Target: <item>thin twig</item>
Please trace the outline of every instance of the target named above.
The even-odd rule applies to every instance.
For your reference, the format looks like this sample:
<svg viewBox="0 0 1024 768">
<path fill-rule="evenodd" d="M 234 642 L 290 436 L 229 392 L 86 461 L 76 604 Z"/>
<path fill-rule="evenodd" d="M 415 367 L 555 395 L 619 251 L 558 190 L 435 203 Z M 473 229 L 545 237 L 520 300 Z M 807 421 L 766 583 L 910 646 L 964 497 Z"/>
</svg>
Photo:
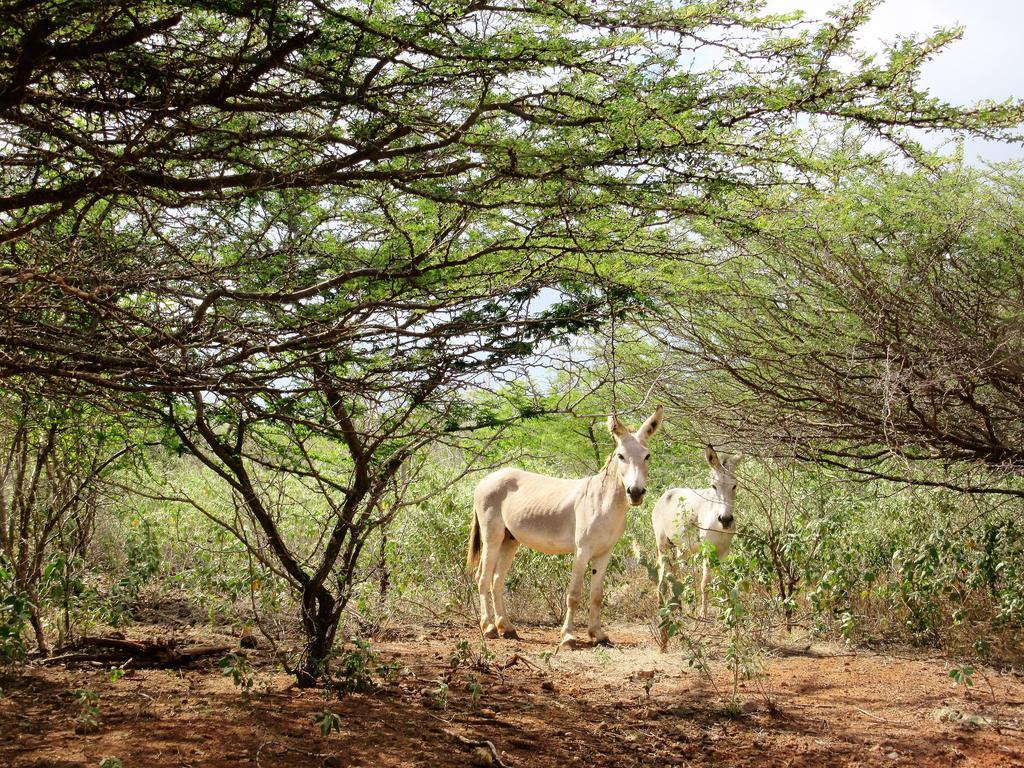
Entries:
<svg viewBox="0 0 1024 768">
<path fill-rule="evenodd" d="M 890 724 L 905 725 L 905 721 L 898 721 L 890 720 L 874 714 L 868 711 L 858 707 L 854 707 L 855 710 L 879 722 Z"/>
<path fill-rule="evenodd" d="M 495 764 L 501 768 L 511 768 L 508 764 L 503 762 L 496 748 L 492 742 L 488 740 L 474 740 L 468 739 L 452 731 L 445 729 L 440 729 L 454 740 L 464 749 L 468 751 L 478 748 L 485 748 L 489 750 Z"/>
</svg>

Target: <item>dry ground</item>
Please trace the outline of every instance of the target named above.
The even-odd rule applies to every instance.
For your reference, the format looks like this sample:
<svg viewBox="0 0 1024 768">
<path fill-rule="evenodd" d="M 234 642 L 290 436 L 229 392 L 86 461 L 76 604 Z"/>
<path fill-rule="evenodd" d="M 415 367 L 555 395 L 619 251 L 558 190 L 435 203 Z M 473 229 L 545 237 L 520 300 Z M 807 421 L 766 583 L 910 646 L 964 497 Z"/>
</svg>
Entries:
<svg viewBox="0 0 1024 768">
<path fill-rule="evenodd" d="M 937 658 L 880 655 L 817 645 L 771 656 L 762 683 L 744 682 L 737 713 L 723 707 L 730 676 L 718 661 L 710 679 L 689 668 L 682 650 L 659 655 L 646 626 L 629 625 L 610 628 L 616 647 L 562 651 L 553 656 L 556 628 L 527 626 L 520 641 L 491 641 L 492 658 L 480 668 L 461 668 L 451 675 L 450 657 L 459 640 L 469 639 L 475 652 L 480 640 L 469 627 L 419 627 L 374 645 L 384 660 L 397 659 L 403 671 L 395 682 L 375 692 L 336 697 L 321 691 L 297 690 L 262 649 L 249 656 L 256 670 L 254 692 L 247 702 L 211 660 L 184 670 L 131 670 L 117 682 L 101 667 L 33 667 L 0 683 L 0 767 L 98 766 L 104 757 L 117 756 L 126 768 L 145 766 L 306 766 L 467 766 L 473 758 L 444 731 L 493 742 L 509 766 L 834 766 L 977 766 L 1024 767 L 1024 678 L 985 671 L 968 695 L 949 680 L 949 663 Z M 74 691 L 85 688 L 97 693 L 102 723 L 94 733 L 75 733 L 79 705 Z M 322 738 L 313 717 L 326 709 L 340 715 L 341 731 Z M 467 673 L 476 676 L 482 689 L 478 703 L 465 685 Z M 450 676 L 446 708 L 441 706 L 438 679 Z M 135 627 L 128 637 L 153 636 L 161 627 Z M 208 632 L 193 639 L 215 640 Z"/>
</svg>

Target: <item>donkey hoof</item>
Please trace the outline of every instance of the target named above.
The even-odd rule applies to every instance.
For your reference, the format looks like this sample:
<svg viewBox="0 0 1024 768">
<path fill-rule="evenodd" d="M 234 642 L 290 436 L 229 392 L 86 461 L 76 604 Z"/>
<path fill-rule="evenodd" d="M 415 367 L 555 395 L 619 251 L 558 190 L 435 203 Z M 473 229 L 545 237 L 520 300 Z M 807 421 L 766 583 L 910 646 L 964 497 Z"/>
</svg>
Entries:
<svg viewBox="0 0 1024 768">
<path fill-rule="evenodd" d="M 500 630 L 500 634 L 502 638 L 510 640 L 518 640 L 519 636 L 517 632 L 514 628 L 509 628 Z"/>
<path fill-rule="evenodd" d="M 578 643 L 575 637 L 572 635 L 566 634 L 562 639 L 559 647 L 571 650 L 578 649 Z"/>
<path fill-rule="evenodd" d="M 598 634 L 591 633 L 590 636 L 591 639 L 595 644 L 605 646 L 613 646 L 612 642 L 608 636 L 602 633 Z"/>
<path fill-rule="evenodd" d="M 491 639 L 497 639 L 499 635 L 497 628 L 492 624 L 488 624 L 486 628 L 482 632 L 484 638 Z"/>
</svg>

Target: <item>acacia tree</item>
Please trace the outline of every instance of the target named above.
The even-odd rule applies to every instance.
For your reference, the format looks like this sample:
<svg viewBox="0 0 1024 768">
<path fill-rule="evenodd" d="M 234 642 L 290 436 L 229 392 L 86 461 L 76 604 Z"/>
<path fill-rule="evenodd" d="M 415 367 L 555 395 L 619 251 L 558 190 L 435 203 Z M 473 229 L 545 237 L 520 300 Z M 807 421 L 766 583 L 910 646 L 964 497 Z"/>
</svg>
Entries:
<svg viewBox="0 0 1024 768">
<path fill-rule="evenodd" d="M 6 246 L 0 262 L 0 376 L 23 392 L 82 388 L 165 423 L 179 442 L 231 484 L 279 567 L 299 593 L 308 647 L 299 680 L 308 685 L 322 672 L 344 602 L 352 564 L 374 523 L 381 496 L 404 457 L 437 432 L 473 425 L 464 392 L 502 379 L 551 341 L 599 324 L 609 303 L 629 308 L 665 262 L 689 255 L 690 244 L 672 242 L 669 225 L 694 218 L 732 221 L 735 201 L 820 176 L 821 164 L 800 146 L 797 117 L 816 113 L 913 150 L 900 131 L 906 126 L 964 129 L 995 137 L 1020 116 L 1016 104 L 962 109 L 937 102 L 915 86 L 919 65 L 954 37 L 950 32 L 902 42 L 881 62 L 856 54 L 852 40 L 875 3 L 859 2 L 821 26 L 758 13 L 757 4 L 732 0 L 711 4 L 550 2 L 350 3 L 310 0 L 95 3 L 26 0 L 0 11 L 0 122 L 8 139 L 0 150 L 0 209 Z M 281 535 L 252 476 L 265 464 L 307 477 L 340 500 L 323 549 L 309 557 Z M 350 454 L 343 479 L 316 468 L 303 451 L 308 432 L 338 440 Z M 290 441 L 292 454 L 268 458 L 270 432 Z"/>
<path fill-rule="evenodd" d="M 1017 479 L 1024 473 L 1024 183 L 1017 168 L 981 173 L 955 164 L 932 172 L 880 172 L 848 180 L 827 196 L 808 194 L 788 200 L 785 208 L 755 211 L 756 230 L 718 232 L 715 256 L 687 296 L 680 295 L 661 334 L 670 346 L 668 386 L 681 405 L 714 430 L 751 444 L 871 475 L 980 492 L 1024 494 Z"/>
<path fill-rule="evenodd" d="M 57 402 L 4 392 L 0 398 L 0 568 L 8 571 L 14 598 L 24 600 L 38 650 L 43 656 L 50 652 L 44 621 L 45 592 L 67 587 L 91 539 L 97 510 L 102 502 L 101 488 L 104 478 L 132 448 L 124 432 L 103 414 L 80 402 Z M 71 630 L 67 615 L 63 631 Z"/>
</svg>

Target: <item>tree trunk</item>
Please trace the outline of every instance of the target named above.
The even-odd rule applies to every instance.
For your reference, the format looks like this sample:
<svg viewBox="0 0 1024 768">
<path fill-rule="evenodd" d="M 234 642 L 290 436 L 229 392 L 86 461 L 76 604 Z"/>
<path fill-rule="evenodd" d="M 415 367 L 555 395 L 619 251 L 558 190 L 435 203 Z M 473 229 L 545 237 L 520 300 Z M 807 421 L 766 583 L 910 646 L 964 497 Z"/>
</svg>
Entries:
<svg viewBox="0 0 1024 768">
<path fill-rule="evenodd" d="M 328 669 L 330 653 L 334 642 L 339 616 L 335 615 L 335 599 L 323 585 L 309 585 L 303 589 L 302 600 L 302 623 L 306 640 L 306 644 L 300 664 L 295 671 L 298 687 L 303 688 L 315 687 Z"/>
<path fill-rule="evenodd" d="M 40 655 L 44 657 L 49 656 L 50 650 L 47 642 L 38 607 L 37 602 L 33 599 L 29 612 L 29 619 L 35 635 L 36 642 Z"/>
<path fill-rule="evenodd" d="M 387 547 L 388 543 L 387 526 L 381 527 L 381 536 L 379 548 L 379 567 L 380 571 L 379 594 L 381 606 L 385 604 L 390 586 L 390 576 L 387 558 Z"/>
</svg>

